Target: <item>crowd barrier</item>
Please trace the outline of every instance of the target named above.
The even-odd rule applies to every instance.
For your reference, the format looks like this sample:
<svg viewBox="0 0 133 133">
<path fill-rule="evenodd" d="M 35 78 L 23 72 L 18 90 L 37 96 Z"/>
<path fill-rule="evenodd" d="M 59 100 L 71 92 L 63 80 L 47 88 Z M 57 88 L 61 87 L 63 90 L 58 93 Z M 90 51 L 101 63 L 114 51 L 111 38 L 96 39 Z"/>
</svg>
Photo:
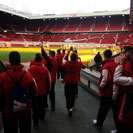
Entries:
<svg viewBox="0 0 133 133">
<path fill-rule="evenodd" d="M 99 95 L 98 85 L 100 76 L 100 72 L 94 71 L 93 70 L 91 71 L 92 70 L 85 68 L 87 69 L 82 69 L 80 73 L 80 80 L 79 84 L 85 88 L 89 91 L 97 95 Z"/>
</svg>

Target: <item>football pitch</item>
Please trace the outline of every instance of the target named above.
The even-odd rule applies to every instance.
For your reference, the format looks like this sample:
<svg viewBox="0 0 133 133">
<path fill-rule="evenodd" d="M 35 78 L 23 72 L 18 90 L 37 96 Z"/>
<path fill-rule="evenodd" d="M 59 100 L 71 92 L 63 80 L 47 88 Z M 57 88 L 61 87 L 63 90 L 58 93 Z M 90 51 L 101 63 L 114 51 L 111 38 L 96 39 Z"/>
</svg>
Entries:
<svg viewBox="0 0 133 133">
<path fill-rule="evenodd" d="M 21 61 L 23 62 L 28 61 L 32 61 L 30 60 L 34 59 L 36 53 L 41 53 L 41 48 L 39 47 L 30 47 L 26 48 L 20 47 L 12 47 L 10 48 L 0 48 L 0 60 L 4 62 L 8 62 L 8 56 L 11 51 L 16 51 L 20 52 L 21 56 Z M 98 53 L 96 52 L 101 52 L 101 54 L 102 54 L 101 50 L 102 49 L 83 49 L 81 50 L 77 50 L 78 52 L 79 57 L 80 57 L 82 62 L 85 63 L 89 62 L 94 59 L 94 56 Z M 56 53 L 57 53 L 57 49 L 59 48 L 56 47 L 52 47 L 48 49 L 46 49 L 47 54 L 49 51 L 50 50 L 54 50 L 55 52 Z M 105 49 L 102 50 L 103 52 Z M 66 52 L 67 54 L 67 49 Z"/>
<path fill-rule="evenodd" d="M 23 62 L 28 61 L 32 61 L 30 60 L 34 59 L 36 53 L 41 53 L 41 49 L 39 48 L 29 48 L 15 47 L 17 48 L 13 47 L 11 48 L 0 48 L 0 60 L 3 61 L 8 61 L 8 56 L 11 51 L 16 51 L 20 52 L 21 56 L 21 61 Z M 80 57 L 82 61 L 83 62 L 87 62 L 93 59 L 95 54 L 92 54 L 94 53 L 90 50 L 78 50 L 78 54 Z M 49 50 L 55 50 L 53 51 L 57 52 L 57 48 L 51 48 Z M 46 50 L 47 54 L 48 52 L 48 50 Z M 66 52 L 67 54 L 67 51 Z"/>
</svg>

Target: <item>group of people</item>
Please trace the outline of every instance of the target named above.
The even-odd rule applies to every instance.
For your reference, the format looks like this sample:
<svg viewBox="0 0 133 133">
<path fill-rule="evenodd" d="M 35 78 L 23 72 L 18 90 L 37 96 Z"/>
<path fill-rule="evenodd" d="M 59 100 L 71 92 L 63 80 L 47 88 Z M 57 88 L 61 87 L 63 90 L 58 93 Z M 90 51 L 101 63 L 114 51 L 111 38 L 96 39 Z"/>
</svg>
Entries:
<svg viewBox="0 0 133 133">
<path fill-rule="evenodd" d="M 52 111 L 55 111 L 55 90 L 56 76 L 58 80 L 61 72 L 61 78 L 64 84 L 64 89 L 66 101 L 66 107 L 68 111 L 68 116 L 71 117 L 72 115 L 73 109 L 75 102 L 75 97 L 78 91 L 78 84 L 80 73 L 80 69 L 85 67 L 78 56 L 76 49 L 71 52 L 70 59 L 69 58 L 70 50 L 65 54 L 64 49 L 62 54 L 57 49 L 57 56 L 54 51 L 49 51 L 49 55 L 41 45 L 41 54 L 39 53 L 36 54 L 35 57 L 30 63 L 28 70 L 24 70 L 24 66 L 21 63 L 21 54 L 17 51 L 11 51 L 9 54 L 9 63 L 10 63 L 0 75 L 0 110 L 2 113 L 2 118 L 4 133 L 10 133 L 8 132 L 18 133 L 20 130 L 20 133 L 31 133 L 31 127 L 32 121 L 34 129 L 38 129 L 39 122 L 45 119 L 46 110 L 45 110 L 48 106 L 47 99 L 49 95 Z"/>
<path fill-rule="evenodd" d="M 93 119 L 93 123 L 96 128 L 101 129 L 103 126 L 104 121 L 108 113 L 110 108 L 112 108 L 113 112 L 114 122 L 115 122 L 116 130 L 112 130 L 111 133 L 129 133 L 133 132 L 133 47 L 129 46 L 126 46 L 121 49 L 120 59 L 118 64 L 118 61 L 116 64 L 115 60 L 112 57 L 112 51 L 108 49 L 104 51 L 103 55 L 104 57 L 104 61 L 101 60 L 99 53 L 98 54 L 95 59 L 96 61 L 100 59 L 101 63 L 101 68 L 100 72 L 101 74 L 99 82 L 100 105 L 97 116 L 97 119 Z"/>
<path fill-rule="evenodd" d="M 78 82 L 80 78 L 80 72 L 81 68 L 85 68 L 78 55 L 76 50 L 69 50 L 66 54 L 64 49 L 61 54 L 61 50 L 57 50 L 57 54 L 55 54 L 55 51 L 49 51 L 49 55 L 45 50 L 41 45 L 41 54 L 37 53 L 34 58 L 30 63 L 28 70 L 24 70 L 23 67 L 24 67 L 21 63 L 21 57 L 19 52 L 13 51 L 9 53 L 9 65 L 1 71 L 0 78 L 0 110 L 2 113 L 2 117 L 4 133 L 10 133 L 8 132 L 18 133 L 18 128 L 21 133 L 31 133 L 31 124 L 33 119 L 33 125 L 34 129 L 38 129 L 39 121 L 45 119 L 46 110 L 45 110 L 48 106 L 47 100 L 49 95 L 52 111 L 55 111 L 56 107 L 55 94 L 55 89 L 56 79 L 59 79 L 61 76 L 62 81 L 64 84 L 64 90 L 66 101 L 66 108 L 68 111 L 68 116 L 71 117 L 73 112 L 73 109 L 75 105 L 75 97 L 78 93 Z M 104 57 L 104 61 L 100 56 L 100 52 L 94 59 L 96 63 L 101 64 L 101 68 L 97 67 L 101 74 L 99 82 L 100 106 L 98 112 L 97 119 L 92 121 L 97 128 L 102 128 L 105 119 L 111 107 L 113 110 L 113 114 L 116 127 L 116 130 L 111 133 L 129 133 L 133 132 L 133 68 L 133 47 L 126 46 L 121 49 L 120 62 L 116 63 L 112 56 L 112 51 L 108 49 L 104 51 L 103 55 Z"/>
</svg>

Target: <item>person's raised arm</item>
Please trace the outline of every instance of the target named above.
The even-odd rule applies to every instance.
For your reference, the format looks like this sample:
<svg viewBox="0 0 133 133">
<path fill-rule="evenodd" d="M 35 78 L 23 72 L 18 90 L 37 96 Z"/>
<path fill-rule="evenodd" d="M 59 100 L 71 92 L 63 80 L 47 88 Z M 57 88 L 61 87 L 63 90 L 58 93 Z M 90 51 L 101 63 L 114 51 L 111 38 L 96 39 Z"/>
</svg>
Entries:
<svg viewBox="0 0 133 133">
<path fill-rule="evenodd" d="M 52 69 L 52 65 L 50 59 L 50 58 L 47 54 L 42 45 L 41 46 L 41 53 L 43 57 L 46 61 L 47 63 L 47 67 L 49 71 L 50 73 Z"/>
</svg>

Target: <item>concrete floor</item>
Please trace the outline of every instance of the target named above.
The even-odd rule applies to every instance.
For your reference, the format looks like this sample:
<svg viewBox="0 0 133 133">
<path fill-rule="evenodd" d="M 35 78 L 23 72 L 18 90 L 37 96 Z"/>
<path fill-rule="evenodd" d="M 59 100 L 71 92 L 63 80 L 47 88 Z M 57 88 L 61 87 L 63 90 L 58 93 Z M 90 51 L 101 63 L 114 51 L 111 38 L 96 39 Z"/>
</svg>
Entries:
<svg viewBox="0 0 133 133">
<path fill-rule="evenodd" d="M 56 95 L 56 111 L 52 112 L 49 105 L 49 107 L 47 111 L 46 118 L 44 121 L 39 123 L 39 128 L 38 130 L 34 130 L 32 127 L 32 133 L 109 133 L 110 131 L 115 129 L 112 113 L 112 110 L 110 110 L 109 114 L 108 114 L 103 126 L 103 129 L 101 130 L 96 129 L 93 125 L 92 122 L 92 120 L 96 118 L 99 106 L 99 98 L 91 94 L 79 85 L 79 97 L 76 98 L 75 110 L 73 111 L 73 115 L 70 119 L 70 117 L 68 117 L 68 113 L 65 105 L 64 88 L 64 84 L 60 82 L 62 81 L 58 79 L 55 87 Z"/>
</svg>

